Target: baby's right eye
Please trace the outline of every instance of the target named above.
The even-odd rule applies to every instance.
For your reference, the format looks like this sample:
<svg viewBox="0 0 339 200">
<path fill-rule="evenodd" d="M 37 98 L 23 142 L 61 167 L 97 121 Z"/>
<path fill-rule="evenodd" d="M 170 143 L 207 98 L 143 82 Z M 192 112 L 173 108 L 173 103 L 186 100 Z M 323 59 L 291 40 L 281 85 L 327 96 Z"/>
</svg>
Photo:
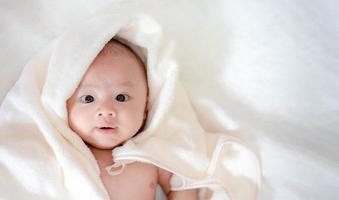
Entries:
<svg viewBox="0 0 339 200">
<path fill-rule="evenodd" d="M 84 95 L 80 97 L 80 101 L 83 103 L 87 103 L 85 104 L 93 102 L 95 100 L 93 96 L 89 95 Z"/>
</svg>

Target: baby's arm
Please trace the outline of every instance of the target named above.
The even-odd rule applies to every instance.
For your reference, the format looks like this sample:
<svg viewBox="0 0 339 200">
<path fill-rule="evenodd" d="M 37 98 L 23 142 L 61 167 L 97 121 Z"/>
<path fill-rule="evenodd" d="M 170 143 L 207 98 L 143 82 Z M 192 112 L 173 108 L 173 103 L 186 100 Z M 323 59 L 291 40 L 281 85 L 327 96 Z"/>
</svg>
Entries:
<svg viewBox="0 0 339 200">
<path fill-rule="evenodd" d="M 158 181 L 160 186 L 161 186 L 164 191 L 166 195 L 169 200 L 198 200 L 198 191 L 197 189 L 193 189 L 180 191 L 171 191 L 170 188 L 170 179 L 172 175 L 173 174 L 163 169 L 158 168 Z"/>
</svg>

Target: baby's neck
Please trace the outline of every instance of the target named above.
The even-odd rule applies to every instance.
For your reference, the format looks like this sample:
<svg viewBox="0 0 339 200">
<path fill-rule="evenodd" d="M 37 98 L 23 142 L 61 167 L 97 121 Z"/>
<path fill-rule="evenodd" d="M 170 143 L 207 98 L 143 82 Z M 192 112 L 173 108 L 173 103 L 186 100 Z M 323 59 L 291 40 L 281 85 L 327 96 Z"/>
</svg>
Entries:
<svg viewBox="0 0 339 200">
<path fill-rule="evenodd" d="M 113 163 L 112 149 L 101 149 L 91 146 L 89 146 L 90 149 L 96 159 L 98 163 L 99 167 L 105 167 L 109 165 L 112 165 Z"/>
</svg>

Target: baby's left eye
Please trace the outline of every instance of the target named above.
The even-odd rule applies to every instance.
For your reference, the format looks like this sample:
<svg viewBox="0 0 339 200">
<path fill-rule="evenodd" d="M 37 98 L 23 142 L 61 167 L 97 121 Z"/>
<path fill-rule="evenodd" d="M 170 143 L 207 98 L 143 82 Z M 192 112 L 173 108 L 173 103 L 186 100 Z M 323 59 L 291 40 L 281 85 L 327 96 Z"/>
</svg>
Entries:
<svg viewBox="0 0 339 200">
<path fill-rule="evenodd" d="M 120 94 L 116 96 L 115 99 L 116 100 L 120 102 L 126 102 L 129 98 L 129 96 L 125 94 Z"/>
<path fill-rule="evenodd" d="M 92 102 L 96 99 L 91 95 L 84 95 L 80 97 L 80 101 L 83 103 L 87 104 Z"/>
</svg>

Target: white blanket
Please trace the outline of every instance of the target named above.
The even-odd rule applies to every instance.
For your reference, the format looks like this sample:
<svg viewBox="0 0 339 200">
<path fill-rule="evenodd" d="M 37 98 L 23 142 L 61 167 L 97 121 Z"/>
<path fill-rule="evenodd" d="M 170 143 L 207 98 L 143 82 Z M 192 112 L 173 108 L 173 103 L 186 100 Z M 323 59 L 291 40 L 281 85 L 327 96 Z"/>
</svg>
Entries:
<svg viewBox="0 0 339 200">
<path fill-rule="evenodd" d="M 161 27 L 150 18 L 142 14 L 117 14 L 110 11 L 101 11 L 95 16 L 67 30 L 52 42 L 50 46 L 26 66 L 18 81 L 5 98 L 0 111 L 1 165 L 5 171 L 1 194 L 3 198 L 24 198 L 63 199 L 108 199 L 107 194 L 100 180 L 98 166 L 88 148 L 78 135 L 69 128 L 65 103 L 75 90 L 85 72 L 96 56 L 107 42 L 114 37 L 130 46 L 146 62 L 149 89 L 147 122 L 143 131 L 113 151 L 114 167 L 119 167 L 137 161 L 151 163 L 172 172 L 171 186 L 172 190 L 182 190 L 194 188 L 218 188 L 233 200 L 245 200 L 256 199 L 261 180 L 261 171 L 259 162 L 254 152 L 247 147 L 239 139 L 225 133 L 209 133 L 203 130 L 191 105 L 188 97 L 178 78 L 178 66 L 173 56 L 173 46 L 162 33 Z"/>
<path fill-rule="evenodd" d="M 1 100 L 17 79 L 25 63 L 47 45 L 64 30 L 88 18 L 97 10 L 103 6 L 117 13 L 123 7 L 137 7 L 154 17 L 164 28 L 165 32 L 176 40 L 176 52 L 181 71 L 180 76 L 199 120 L 205 129 L 211 132 L 225 132 L 231 130 L 242 130 L 234 134 L 242 137 L 258 151 L 262 162 L 263 176 L 263 188 L 260 193 L 260 200 L 339 199 L 338 191 L 339 179 L 339 155 L 337 149 L 339 137 L 339 104 L 338 57 L 339 47 L 338 2 L 333 0 L 291 1 L 265 1 L 189 0 L 185 1 L 175 0 L 162 0 L 158 1 L 144 0 L 111 0 L 99 1 L 61 0 L 57 2 L 32 0 L 28 5 L 16 0 L 2 0 L 0 4 L 0 39 L 1 43 L 0 54 L 0 94 Z M 0 178 L 2 190 L 7 190 L 6 179 Z M 0 165 L 0 177 L 8 171 Z M 6 156 L 1 153 L 0 158 Z"/>
</svg>

